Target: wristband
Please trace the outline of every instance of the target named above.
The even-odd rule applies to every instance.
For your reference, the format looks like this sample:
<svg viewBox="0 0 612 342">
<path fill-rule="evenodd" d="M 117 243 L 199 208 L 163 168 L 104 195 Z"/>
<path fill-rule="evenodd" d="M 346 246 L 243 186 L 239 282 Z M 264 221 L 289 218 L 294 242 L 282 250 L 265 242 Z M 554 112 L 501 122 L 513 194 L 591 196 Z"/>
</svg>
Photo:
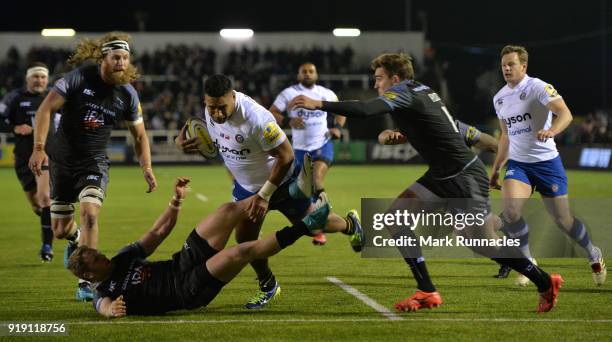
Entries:
<svg viewBox="0 0 612 342">
<path fill-rule="evenodd" d="M 177 206 L 172 203 L 173 202 L 168 202 L 170 203 L 168 204 L 170 208 L 177 210 L 180 210 L 181 209 L 181 205 L 180 204 Z"/>
<path fill-rule="evenodd" d="M 273 194 L 276 190 L 278 186 L 274 184 L 269 181 L 266 181 L 265 183 L 259 191 L 258 194 L 260 197 L 269 202 Z"/>
<path fill-rule="evenodd" d="M 34 145 L 34 151 L 44 151 L 44 143 L 42 142 L 35 142 Z"/>
</svg>

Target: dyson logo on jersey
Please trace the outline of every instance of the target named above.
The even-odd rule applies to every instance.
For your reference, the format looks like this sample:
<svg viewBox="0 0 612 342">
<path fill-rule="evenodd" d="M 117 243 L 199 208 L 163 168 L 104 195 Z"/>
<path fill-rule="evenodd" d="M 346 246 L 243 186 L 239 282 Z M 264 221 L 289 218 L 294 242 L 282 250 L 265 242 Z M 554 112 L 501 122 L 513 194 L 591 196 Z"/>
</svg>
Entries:
<svg viewBox="0 0 612 342">
<path fill-rule="evenodd" d="M 513 124 L 522 122 L 527 120 L 527 119 L 531 120 L 532 118 L 531 114 L 527 113 L 526 113 L 522 115 L 518 115 L 503 119 L 506 124 L 508 128 L 511 128 Z"/>
<path fill-rule="evenodd" d="M 213 143 L 218 150 L 222 153 L 229 153 L 234 155 L 241 156 L 247 155 L 251 152 L 250 149 L 246 148 L 239 150 L 229 148 L 220 144 L 219 143 L 217 138 Z"/>
<path fill-rule="evenodd" d="M 297 116 L 302 118 L 307 119 L 313 117 L 319 117 L 325 115 L 325 113 L 321 111 L 318 110 L 314 111 L 308 111 L 303 109 L 299 109 L 297 112 Z"/>
</svg>

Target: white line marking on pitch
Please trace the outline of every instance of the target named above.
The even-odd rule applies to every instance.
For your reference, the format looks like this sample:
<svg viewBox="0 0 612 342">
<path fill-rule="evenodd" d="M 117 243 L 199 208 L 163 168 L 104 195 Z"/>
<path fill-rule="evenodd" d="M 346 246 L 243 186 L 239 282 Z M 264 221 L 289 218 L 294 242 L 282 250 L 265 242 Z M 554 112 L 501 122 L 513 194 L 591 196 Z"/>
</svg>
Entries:
<svg viewBox="0 0 612 342">
<path fill-rule="evenodd" d="M 274 324 L 283 323 L 334 323 L 375 322 L 389 322 L 389 318 L 367 318 L 337 319 L 331 318 L 329 319 L 268 319 L 246 320 L 235 319 L 221 320 L 152 320 L 148 321 L 144 320 L 133 321 L 127 320 L 112 320 L 93 321 L 73 322 L 69 321 L 64 323 L 75 325 L 113 325 L 117 324 L 122 325 L 155 324 L 213 324 L 254 323 L 258 324 L 265 323 L 270 323 Z M 540 322 L 549 323 L 612 323 L 612 319 L 591 320 L 577 319 L 563 319 L 519 318 L 444 318 L 440 317 L 436 318 L 428 318 L 420 317 L 410 318 L 408 313 L 402 324 L 406 324 L 410 322 L 484 322 L 488 323 L 495 322 L 520 323 L 526 322 L 531 323 L 536 323 Z M 0 326 L 9 324 L 3 322 Z"/>
<path fill-rule="evenodd" d="M 336 285 L 348 293 L 352 295 L 361 301 L 365 304 L 377 311 L 390 320 L 403 320 L 403 318 L 394 313 L 387 308 L 378 303 L 366 295 L 362 293 L 353 287 L 343 282 L 335 277 L 326 277 L 327 280 Z"/>
<path fill-rule="evenodd" d="M 209 198 L 204 195 L 200 193 L 196 193 L 196 198 L 203 202 L 207 202 Z"/>
</svg>

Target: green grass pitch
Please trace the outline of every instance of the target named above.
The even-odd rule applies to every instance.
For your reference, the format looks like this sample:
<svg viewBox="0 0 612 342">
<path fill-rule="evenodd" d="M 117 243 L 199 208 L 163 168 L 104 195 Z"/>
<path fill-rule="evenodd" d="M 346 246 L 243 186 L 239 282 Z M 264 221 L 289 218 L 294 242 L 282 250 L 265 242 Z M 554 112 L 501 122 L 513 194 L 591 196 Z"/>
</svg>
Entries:
<svg viewBox="0 0 612 342">
<path fill-rule="evenodd" d="M 584 259 L 544 259 L 539 261 L 547 271 L 562 273 L 566 282 L 560 293 L 558 305 L 551 313 L 535 315 L 537 299 L 535 287 L 518 288 L 513 284 L 514 274 L 508 279 L 498 280 L 491 277 L 497 270 L 497 266 L 485 259 L 429 260 L 429 271 L 444 300 L 443 307 L 408 314 L 397 313 L 402 320 L 390 320 L 325 278 L 332 276 L 353 287 L 390 310 L 395 302 L 411 295 L 415 287 L 410 271 L 401 259 L 363 259 L 351 250 L 345 235 L 329 235 L 326 246 L 314 247 L 307 237 L 271 259 L 270 263 L 282 287 L 282 295 L 267 308 L 257 311 L 246 311 L 242 306 L 256 291 L 255 273 L 248 267 L 206 308 L 193 311 L 182 311 L 156 317 L 131 317 L 109 320 L 97 315 L 90 304 L 74 301 L 76 279 L 62 267 L 63 241 L 55 241 L 55 260 L 50 264 L 41 264 L 37 255 L 40 244 L 38 218 L 31 212 L 12 169 L 3 167 L 0 171 L 0 321 L 61 321 L 69 323 L 69 337 L 112 341 L 119 340 L 367 340 L 487 339 L 516 340 L 609 340 L 612 335 L 612 282 L 596 288 L 592 281 L 589 267 Z M 138 167 L 112 167 L 107 196 L 100 219 L 100 249 L 111 257 L 122 246 L 139 238 L 169 202 L 173 178 L 180 175 L 192 177 L 191 191 L 184 205 L 179 222 L 173 233 L 150 259 L 155 260 L 165 259 L 180 248 L 187 235 L 198 221 L 226 201 L 231 200 L 229 177 L 222 167 L 155 167 L 160 188 L 153 194 L 145 194 L 145 184 Z M 344 214 L 350 209 L 359 207 L 361 197 L 393 198 L 424 171 L 423 166 L 334 166 L 327 175 L 326 188 L 336 212 Z M 612 178 L 608 172 L 570 171 L 570 193 L 573 197 L 612 199 Z M 268 234 L 287 223 L 276 211 L 268 214 L 263 233 Z M 607 217 L 610 209 L 601 207 L 601 217 Z"/>
</svg>

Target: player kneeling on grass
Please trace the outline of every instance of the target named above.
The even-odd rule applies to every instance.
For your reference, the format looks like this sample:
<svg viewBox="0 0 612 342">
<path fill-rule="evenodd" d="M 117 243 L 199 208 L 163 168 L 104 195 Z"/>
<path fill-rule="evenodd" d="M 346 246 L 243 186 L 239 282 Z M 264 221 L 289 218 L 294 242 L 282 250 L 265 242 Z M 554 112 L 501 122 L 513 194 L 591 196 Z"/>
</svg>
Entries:
<svg viewBox="0 0 612 342">
<path fill-rule="evenodd" d="M 321 203 L 319 208 L 293 225 L 282 229 L 273 234 L 258 240 L 241 243 L 227 249 L 223 249 L 234 226 L 239 220 L 240 212 L 244 210 L 238 203 L 226 203 L 206 218 L 190 233 L 181 250 L 173 255 L 171 260 L 152 262 L 146 260 L 173 230 L 178 218 L 178 213 L 185 196 L 189 179 L 179 177 L 174 184 L 174 195 L 169 204 L 150 229 L 137 241 L 123 248 L 110 260 L 98 250 L 84 246 L 79 247 L 69 259 L 69 269 L 75 276 L 97 283 L 94 304 L 96 311 L 107 317 L 119 317 L 127 315 L 135 315 L 160 314 L 169 311 L 183 309 L 193 309 L 204 306 L 211 302 L 225 285 L 230 281 L 252 260 L 273 256 L 305 235 L 309 235 L 322 230 L 329 214 L 330 208 L 328 203 Z"/>
</svg>

